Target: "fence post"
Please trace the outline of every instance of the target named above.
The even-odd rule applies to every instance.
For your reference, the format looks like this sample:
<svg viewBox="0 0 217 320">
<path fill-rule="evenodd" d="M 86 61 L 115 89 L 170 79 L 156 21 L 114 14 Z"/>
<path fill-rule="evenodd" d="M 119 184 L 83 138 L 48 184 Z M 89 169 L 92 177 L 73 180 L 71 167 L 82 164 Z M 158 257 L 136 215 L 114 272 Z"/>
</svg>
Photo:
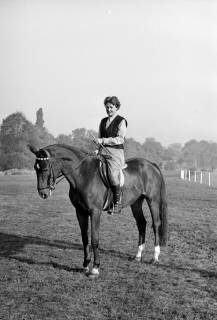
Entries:
<svg viewBox="0 0 217 320">
<path fill-rule="evenodd" d="M 194 182 L 196 182 L 196 171 L 194 171 Z"/>
<path fill-rule="evenodd" d="M 211 184 L 211 175 L 209 171 L 208 176 L 208 178 L 209 188 Z"/>
<path fill-rule="evenodd" d="M 200 183 L 202 184 L 203 179 L 203 175 L 201 170 L 200 179 Z"/>
<path fill-rule="evenodd" d="M 191 177 L 191 173 L 189 169 L 188 173 L 189 173 L 188 179 L 190 182 Z"/>
</svg>

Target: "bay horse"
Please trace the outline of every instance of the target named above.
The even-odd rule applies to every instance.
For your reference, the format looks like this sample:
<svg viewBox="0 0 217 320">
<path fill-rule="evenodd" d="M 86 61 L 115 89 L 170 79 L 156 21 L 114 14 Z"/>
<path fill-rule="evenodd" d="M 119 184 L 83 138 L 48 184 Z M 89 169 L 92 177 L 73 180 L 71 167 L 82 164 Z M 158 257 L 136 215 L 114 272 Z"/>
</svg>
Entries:
<svg viewBox="0 0 217 320">
<path fill-rule="evenodd" d="M 99 158 L 81 150 L 75 147 L 61 144 L 53 144 L 37 150 L 34 146 L 29 145 L 29 149 L 35 154 L 36 158 L 34 167 L 37 177 L 37 189 L 39 194 L 42 199 L 46 199 L 51 195 L 58 178 L 64 176 L 70 185 L 69 196 L 71 202 L 75 208 L 78 221 L 80 227 L 83 245 L 84 255 L 83 267 L 85 272 L 89 277 L 94 278 L 99 275 L 100 258 L 99 255 L 99 239 L 100 217 L 103 210 L 103 204 L 107 193 L 107 189 L 102 180 L 99 173 Z M 130 206 L 138 228 L 139 236 L 138 250 L 134 258 L 137 261 L 141 261 L 142 254 L 145 245 L 146 225 L 146 220 L 144 216 L 142 206 L 145 198 L 151 213 L 154 236 L 154 250 L 153 263 L 157 263 L 160 252 L 160 246 L 165 246 L 167 241 L 167 205 L 165 183 L 161 171 L 157 165 L 143 158 L 134 158 L 126 161 L 127 167 L 124 171 L 125 184 L 122 188 L 122 201 L 123 207 Z M 89 268 L 91 257 L 88 235 L 89 221 L 91 224 L 91 244 L 93 252 L 93 264 L 92 269 Z"/>
</svg>

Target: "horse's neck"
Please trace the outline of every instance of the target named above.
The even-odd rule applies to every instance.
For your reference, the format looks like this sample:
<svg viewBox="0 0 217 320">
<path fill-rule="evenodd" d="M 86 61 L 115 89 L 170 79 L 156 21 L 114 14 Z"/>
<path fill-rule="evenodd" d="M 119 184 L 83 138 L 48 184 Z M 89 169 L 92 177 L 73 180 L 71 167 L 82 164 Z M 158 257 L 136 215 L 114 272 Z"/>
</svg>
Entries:
<svg viewBox="0 0 217 320">
<path fill-rule="evenodd" d="M 77 150 L 69 149 L 71 150 L 67 150 L 61 155 L 62 161 L 62 171 L 64 175 L 66 178 L 67 179 L 71 181 L 73 180 L 74 182 L 78 181 L 78 177 L 80 172 L 80 169 L 79 171 L 81 165 L 85 159 L 85 153 L 84 155 L 81 151 Z"/>
<path fill-rule="evenodd" d="M 82 151 L 81 151 L 77 149 L 69 148 L 62 146 L 58 146 L 56 149 L 56 157 L 61 159 L 62 158 L 63 160 L 69 158 L 67 159 L 71 159 L 72 162 L 75 163 L 78 161 L 79 161 L 85 156 Z"/>
</svg>

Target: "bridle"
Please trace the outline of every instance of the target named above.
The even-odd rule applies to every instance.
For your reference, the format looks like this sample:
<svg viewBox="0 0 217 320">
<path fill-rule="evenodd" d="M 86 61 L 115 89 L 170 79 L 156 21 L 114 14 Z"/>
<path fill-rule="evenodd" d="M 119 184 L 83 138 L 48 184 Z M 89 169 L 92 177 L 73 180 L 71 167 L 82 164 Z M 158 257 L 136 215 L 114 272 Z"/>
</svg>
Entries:
<svg viewBox="0 0 217 320">
<path fill-rule="evenodd" d="M 48 166 L 49 174 L 48 183 L 46 187 L 38 188 L 38 191 L 43 191 L 41 190 L 50 189 L 48 190 L 53 191 L 55 188 L 55 184 L 58 184 L 64 177 L 62 173 L 59 174 L 56 179 L 55 178 L 54 173 L 54 172 L 50 157 L 47 151 L 43 149 L 47 155 L 47 157 L 36 157 L 36 160 L 39 161 L 46 161 L 48 162 Z M 56 182 L 57 181 L 55 180 L 59 178 L 61 179 Z"/>
<path fill-rule="evenodd" d="M 64 176 L 62 172 L 58 175 L 56 179 L 55 179 L 53 167 L 51 162 L 51 158 L 48 152 L 44 148 L 43 150 L 47 155 L 47 157 L 36 157 L 36 160 L 39 161 L 48 161 L 48 167 L 50 174 L 48 181 L 48 183 L 46 187 L 38 188 L 38 191 L 42 191 L 43 190 L 48 189 L 51 191 L 53 191 L 55 188 L 55 184 L 57 184 L 64 179 Z M 74 170 L 78 169 L 83 162 L 88 157 L 93 155 L 92 153 L 88 153 L 72 170 Z M 60 179 L 57 181 L 55 180 Z"/>
</svg>

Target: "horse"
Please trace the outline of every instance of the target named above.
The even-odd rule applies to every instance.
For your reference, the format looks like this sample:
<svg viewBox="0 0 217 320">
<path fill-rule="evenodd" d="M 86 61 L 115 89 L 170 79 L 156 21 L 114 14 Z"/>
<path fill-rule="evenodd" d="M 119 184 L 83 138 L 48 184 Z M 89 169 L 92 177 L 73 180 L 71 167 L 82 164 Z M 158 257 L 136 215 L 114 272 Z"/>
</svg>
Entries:
<svg viewBox="0 0 217 320">
<path fill-rule="evenodd" d="M 75 207 L 77 218 L 80 228 L 84 253 L 83 268 L 86 275 L 93 279 L 99 276 L 100 259 L 99 254 L 99 238 L 100 218 L 103 211 L 103 206 L 108 189 L 102 180 L 99 171 L 100 158 L 96 155 L 90 154 L 76 147 L 62 144 L 54 144 L 38 149 L 29 144 L 29 149 L 36 157 L 34 168 L 36 172 L 37 180 L 37 188 L 39 195 L 42 199 L 47 199 L 52 193 L 59 178 L 64 176 L 69 184 L 69 197 L 73 206 Z M 160 169 L 157 165 L 143 158 L 133 158 L 126 161 L 127 168 L 123 170 L 124 174 L 125 182 L 122 188 L 122 207 L 130 206 L 137 225 L 139 236 L 138 250 L 133 259 L 140 262 L 145 245 L 146 227 L 146 220 L 143 214 L 143 201 L 146 200 L 151 214 L 154 237 L 154 254 L 152 262 L 158 264 L 160 252 L 160 246 L 165 246 L 167 242 L 168 219 L 166 190 L 164 178 Z M 90 268 L 91 258 L 91 253 L 88 236 L 89 223 L 91 226 L 91 243 L 93 254 L 93 261 L 92 268 Z"/>
</svg>

